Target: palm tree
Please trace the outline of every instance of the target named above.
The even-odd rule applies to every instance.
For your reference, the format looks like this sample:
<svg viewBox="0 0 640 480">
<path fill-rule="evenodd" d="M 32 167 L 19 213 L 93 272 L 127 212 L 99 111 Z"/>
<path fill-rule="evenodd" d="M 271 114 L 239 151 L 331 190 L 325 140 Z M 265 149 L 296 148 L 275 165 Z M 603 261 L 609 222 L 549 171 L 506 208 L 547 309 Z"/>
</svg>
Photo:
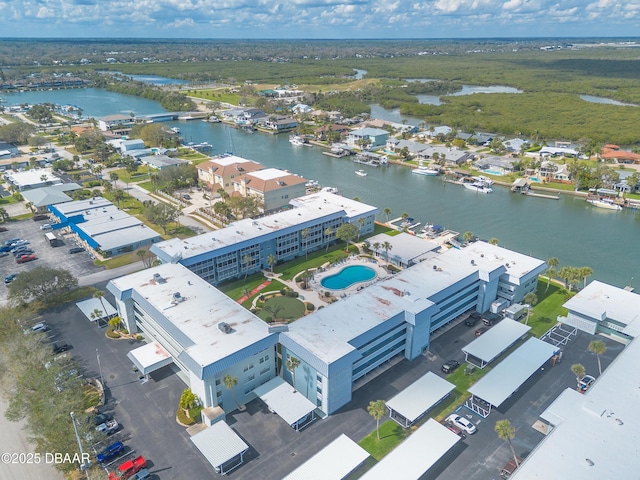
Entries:
<svg viewBox="0 0 640 480">
<path fill-rule="evenodd" d="M 550 284 L 551 279 L 556 278 L 554 277 L 558 274 L 555 268 L 559 265 L 559 261 L 556 257 L 552 257 L 548 259 L 546 263 L 547 263 L 548 267 L 546 271 L 547 281 L 547 286 L 545 290 L 545 294 L 547 292 Z"/>
<path fill-rule="evenodd" d="M 607 348 L 606 344 L 601 340 L 594 340 L 589 343 L 588 348 L 589 351 L 596 354 L 598 363 L 599 371 L 600 376 L 602 373 L 601 363 L 600 356 L 606 352 Z"/>
<path fill-rule="evenodd" d="M 300 360 L 292 356 L 288 356 L 286 363 L 286 368 L 292 373 L 292 377 L 294 392 L 294 394 L 296 390 L 295 383 L 295 370 L 300 364 Z"/>
<path fill-rule="evenodd" d="M 379 428 L 379 424 L 380 420 L 384 417 L 386 413 L 386 409 L 385 404 L 383 400 L 379 400 L 375 401 L 371 401 L 367 408 L 368 413 L 373 417 L 376 422 L 377 439 L 380 440 Z"/>
<path fill-rule="evenodd" d="M 336 232 L 331 227 L 327 227 L 324 231 L 325 238 L 326 242 L 326 250 L 328 253 L 328 249 L 330 244 L 330 239 L 327 237 L 331 237 Z"/>
<path fill-rule="evenodd" d="M 309 280 L 313 277 L 313 274 L 307 269 L 301 273 L 299 278 L 303 283 L 303 289 L 308 289 L 308 284 Z"/>
<path fill-rule="evenodd" d="M 537 295 L 533 292 L 529 292 L 524 296 L 523 301 L 527 304 L 529 305 L 527 309 L 527 315 L 525 323 L 526 326 L 528 323 L 529 318 L 531 309 L 533 307 L 537 304 L 538 300 L 538 299 Z"/>
<path fill-rule="evenodd" d="M 229 374 L 227 374 L 223 379 L 223 384 L 224 384 L 226 388 L 230 390 L 234 401 L 239 409 L 241 409 L 241 407 L 237 401 L 235 395 L 234 391 L 234 387 L 238 384 L 238 378 L 234 377 Z"/>
<path fill-rule="evenodd" d="M 308 258 L 307 254 L 308 250 L 307 248 L 308 242 L 308 237 L 310 233 L 310 229 L 308 228 L 304 228 L 300 233 L 302 238 L 304 242 L 305 248 L 305 258 Z"/>
<path fill-rule="evenodd" d="M 392 210 L 388 207 L 383 210 L 383 213 L 386 217 L 387 223 L 389 222 L 390 214 L 391 216 Z"/>
<path fill-rule="evenodd" d="M 359 218 L 358 221 L 359 226 L 358 237 L 358 242 L 362 232 L 362 229 L 365 223 L 365 219 L 363 218 Z"/>
<path fill-rule="evenodd" d="M 0 207 L 0 222 L 5 223 L 3 222 L 7 222 L 10 218 L 10 216 L 4 207 Z"/>
<path fill-rule="evenodd" d="M 273 270 L 274 266 L 277 262 L 277 257 L 273 254 L 269 254 L 267 257 L 267 264 L 269 265 L 271 273 L 273 274 Z"/>
<path fill-rule="evenodd" d="M 113 191 L 113 198 L 116 202 L 119 208 L 121 200 L 123 200 L 124 196 L 124 192 L 121 190 L 117 189 Z"/>
<path fill-rule="evenodd" d="M 470 231 L 465 231 L 463 235 L 463 239 L 465 242 L 465 244 L 468 244 L 469 242 L 473 237 L 473 233 Z"/>
<path fill-rule="evenodd" d="M 102 317 L 103 319 L 104 312 L 97 308 L 91 312 L 90 317 L 92 320 L 99 321 Z"/>
<path fill-rule="evenodd" d="M 381 247 L 381 243 L 379 242 L 374 242 L 372 245 L 372 249 L 375 251 L 376 255 Z"/>
<path fill-rule="evenodd" d="M 495 426 L 495 430 L 498 435 L 500 439 L 508 441 L 515 463 L 517 468 L 519 466 L 519 462 L 511 441 L 515 435 L 515 428 L 511 424 L 509 420 L 505 419 L 496 422 Z"/>
<path fill-rule="evenodd" d="M 401 218 L 403 221 L 407 219 L 408 217 L 409 219 L 409 214 L 406 212 L 404 212 L 401 214 Z"/>
<path fill-rule="evenodd" d="M 577 383 L 579 384 L 582 378 L 586 375 L 586 371 L 584 366 L 581 364 L 577 363 L 572 365 L 571 368 L 572 373 L 576 376 Z"/>
<path fill-rule="evenodd" d="M 589 267 L 588 266 L 584 266 L 580 268 L 579 269 L 579 273 L 580 277 L 582 277 L 584 283 L 583 284 L 583 288 L 586 288 L 586 284 L 587 278 L 593 274 L 593 270 Z"/>
<path fill-rule="evenodd" d="M 93 294 L 93 298 L 98 299 L 99 299 L 103 309 L 102 311 L 106 313 L 107 312 L 106 305 L 105 307 L 103 296 L 104 298 L 104 292 L 100 290 L 98 290 Z M 101 314 L 103 313 L 101 312 L 100 312 Z M 102 317 L 103 316 L 99 317 L 102 318 Z"/>
<path fill-rule="evenodd" d="M 393 248 L 392 244 L 388 241 L 385 241 L 382 245 L 382 247 L 385 251 L 385 257 L 387 264 L 387 268 L 389 265 L 389 251 Z"/>
<path fill-rule="evenodd" d="M 499 241 L 498 238 L 494 238 L 496 237 L 489 239 L 489 243 L 492 245 L 498 245 Z"/>
<path fill-rule="evenodd" d="M 247 254 L 242 257 L 242 261 L 245 267 L 245 276 L 244 280 L 246 281 L 247 277 L 248 277 L 248 273 L 251 261 L 251 259 L 250 255 Z"/>
<path fill-rule="evenodd" d="M 119 178 L 119 175 L 115 172 L 110 172 L 109 176 L 111 181 L 113 182 L 113 186 L 114 188 L 116 187 L 116 183 Z"/>
</svg>

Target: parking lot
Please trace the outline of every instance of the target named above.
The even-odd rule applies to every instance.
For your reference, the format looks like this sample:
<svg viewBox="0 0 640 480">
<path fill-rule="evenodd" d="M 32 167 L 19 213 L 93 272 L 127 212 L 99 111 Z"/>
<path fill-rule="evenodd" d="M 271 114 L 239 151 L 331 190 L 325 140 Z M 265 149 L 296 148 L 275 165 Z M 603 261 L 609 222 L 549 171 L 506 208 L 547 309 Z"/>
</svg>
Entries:
<svg viewBox="0 0 640 480">
<path fill-rule="evenodd" d="M 52 341 L 68 343 L 72 346 L 70 353 L 81 364 L 84 376 L 103 377 L 107 386 L 107 403 L 105 408 L 122 425 L 121 430 L 109 439 L 124 441 L 130 456 L 143 455 L 149 462 L 149 470 L 159 479 L 184 479 L 217 477 L 212 468 L 191 443 L 185 429 L 175 422 L 177 403 L 185 385 L 171 365 L 154 373 L 148 381 L 141 381 L 126 356 L 128 352 L 142 344 L 136 341 L 106 339 L 103 330 L 87 320 L 73 304 L 41 316 L 49 324 Z M 229 478 L 280 479 L 310 458 L 342 433 L 357 441 L 375 429 L 375 421 L 367 412 L 367 404 L 373 400 L 391 398 L 429 371 L 445 376 L 439 369 L 447 360 L 458 360 L 464 366 L 461 348 L 474 339 L 476 328 L 467 326 L 460 322 L 433 340 L 431 353 L 411 362 L 402 360 L 388 369 L 381 368 L 379 375 L 353 393 L 353 401 L 333 415 L 317 421 L 300 432 L 296 432 L 278 416 L 271 413 L 259 399 L 250 402 L 245 411 L 231 413 L 226 420 L 250 447 L 243 465 L 229 474 Z M 544 436 L 532 427 L 541 412 L 566 388 L 575 388 L 576 380 L 569 367 L 574 363 L 582 363 L 590 375 L 598 376 L 596 356 L 587 351 L 587 345 L 594 337 L 579 332 L 563 350 L 563 359 L 561 363 L 541 369 L 485 420 L 463 407 L 457 411 L 476 424 L 478 431 L 458 443 L 425 477 L 431 480 L 489 480 L 498 478 L 499 470 L 511 456 L 508 444 L 494 433 L 495 422 L 507 418 L 517 430 L 512 444 L 519 456 L 526 457 Z M 597 337 L 606 342 L 608 349 L 601 359 L 604 369 L 624 347 L 606 338 Z M 112 299 L 108 292 L 104 298 Z"/>
<path fill-rule="evenodd" d="M 69 249 L 76 246 L 71 235 L 63 235 L 60 231 L 54 232 L 60 245 L 53 248 L 45 238 L 45 234 L 53 230 L 41 231 L 40 226 L 50 222 L 46 220 L 38 221 L 27 219 L 3 224 L 9 231 L 0 233 L 0 244 L 4 245 L 5 241 L 12 238 L 18 238 L 30 241 L 28 247 L 35 252 L 36 259 L 27 263 L 17 264 L 13 254 L 0 258 L 0 269 L 3 279 L 9 274 L 29 271 L 38 266 L 44 265 L 51 268 L 61 268 L 69 270 L 77 278 L 103 270 L 103 267 L 98 267 L 93 264 L 93 260 L 87 252 L 69 254 Z M 8 289 L 3 287 L 0 291 L 0 302 L 6 300 Z"/>
</svg>

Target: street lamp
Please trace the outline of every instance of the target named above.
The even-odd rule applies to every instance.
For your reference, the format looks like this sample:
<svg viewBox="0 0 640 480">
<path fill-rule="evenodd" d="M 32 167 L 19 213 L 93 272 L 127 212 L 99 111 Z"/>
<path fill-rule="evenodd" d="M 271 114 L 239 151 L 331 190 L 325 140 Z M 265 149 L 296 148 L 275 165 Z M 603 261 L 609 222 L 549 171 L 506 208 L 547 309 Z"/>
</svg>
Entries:
<svg viewBox="0 0 640 480">
<path fill-rule="evenodd" d="M 76 423 L 74 412 L 70 412 L 70 414 L 72 421 L 76 437 L 80 451 L 81 457 L 83 463 L 80 465 L 80 469 L 86 472 L 87 476 L 87 480 L 89 480 L 88 468 L 91 466 L 91 462 L 89 459 L 85 464 L 85 456 L 80 438 Z"/>
<path fill-rule="evenodd" d="M 102 386 L 103 390 L 105 387 L 105 385 L 102 371 L 101 366 L 100 359 L 99 355 L 98 348 L 96 348 L 96 354 L 99 370 Z"/>
</svg>

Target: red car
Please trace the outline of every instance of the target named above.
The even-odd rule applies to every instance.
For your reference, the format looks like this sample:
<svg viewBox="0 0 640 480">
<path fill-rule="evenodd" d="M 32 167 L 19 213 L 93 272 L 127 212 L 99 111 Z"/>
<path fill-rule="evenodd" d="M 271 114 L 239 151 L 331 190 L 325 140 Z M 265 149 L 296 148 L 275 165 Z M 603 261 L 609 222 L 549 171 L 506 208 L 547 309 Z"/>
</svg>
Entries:
<svg viewBox="0 0 640 480">
<path fill-rule="evenodd" d="M 0 232 L 6 232 L 9 230 L 5 227 L 0 227 Z"/>
<path fill-rule="evenodd" d="M 35 254 L 27 254 L 25 255 L 21 255 L 20 257 L 16 258 L 16 263 L 21 264 L 21 263 L 25 263 L 36 259 L 36 258 Z"/>
<path fill-rule="evenodd" d="M 131 478 L 134 475 L 147 466 L 147 463 L 143 456 L 140 456 L 132 460 L 129 460 L 120 465 L 116 471 L 109 473 L 108 480 L 123 480 Z"/>
</svg>

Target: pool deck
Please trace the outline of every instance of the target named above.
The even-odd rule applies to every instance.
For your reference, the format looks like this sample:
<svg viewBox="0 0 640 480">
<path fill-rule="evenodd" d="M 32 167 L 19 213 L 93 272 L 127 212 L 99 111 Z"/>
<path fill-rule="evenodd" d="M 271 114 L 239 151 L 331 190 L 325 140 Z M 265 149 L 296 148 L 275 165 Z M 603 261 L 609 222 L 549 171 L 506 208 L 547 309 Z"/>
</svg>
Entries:
<svg viewBox="0 0 640 480">
<path fill-rule="evenodd" d="M 330 291 L 333 298 L 345 298 L 380 280 L 385 278 L 391 275 L 381 265 L 379 260 L 356 255 L 352 255 L 346 259 L 340 261 L 333 264 L 326 264 L 318 269 L 309 271 L 313 273 L 313 277 L 309 282 L 309 290 L 304 290 L 298 286 L 296 279 L 302 272 L 298 273 L 292 280 L 285 281 L 278 277 L 278 274 L 271 277 L 277 279 L 299 294 L 299 300 L 313 303 L 316 308 L 328 305 L 328 299 L 323 292 Z M 323 278 L 336 274 L 346 267 L 355 265 L 366 266 L 375 271 L 376 277 L 370 280 L 356 283 L 345 289 L 339 290 L 330 290 L 323 287 L 320 282 Z"/>
</svg>

